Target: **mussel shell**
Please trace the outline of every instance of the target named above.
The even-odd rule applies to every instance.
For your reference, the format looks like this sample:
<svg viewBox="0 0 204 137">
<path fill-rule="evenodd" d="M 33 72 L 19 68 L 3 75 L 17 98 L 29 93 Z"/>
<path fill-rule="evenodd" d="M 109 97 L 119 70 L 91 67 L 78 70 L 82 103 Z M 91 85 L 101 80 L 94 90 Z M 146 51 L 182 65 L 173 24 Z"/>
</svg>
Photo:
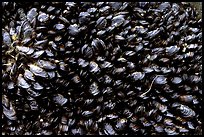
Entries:
<svg viewBox="0 0 204 137">
<path fill-rule="evenodd" d="M 34 81 L 35 81 L 33 73 L 26 69 L 24 73 L 24 77 L 27 79 Z"/>
<path fill-rule="evenodd" d="M 84 133 L 83 129 L 81 128 L 75 128 L 77 129 L 72 129 L 71 132 L 73 135 L 83 135 Z"/>
<path fill-rule="evenodd" d="M 183 81 L 182 80 L 180 77 L 175 77 L 172 79 L 172 83 L 175 84 L 179 84 Z"/>
<path fill-rule="evenodd" d="M 47 44 L 48 40 L 41 40 L 36 42 L 35 41 L 34 46 L 40 49 L 43 49 L 43 45 L 44 46 Z"/>
<path fill-rule="evenodd" d="M 64 29 L 65 28 L 64 24 L 55 24 L 54 27 L 55 30 L 60 31 Z"/>
<path fill-rule="evenodd" d="M 39 66 L 40 66 L 45 69 L 50 69 L 48 70 L 52 69 L 51 70 L 56 68 L 56 64 L 49 62 L 51 61 L 42 60 L 38 60 L 38 62 L 37 62 Z"/>
<path fill-rule="evenodd" d="M 51 6 L 50 5 L 47 9 L 48 14 L 49 13 L 55 10 L 55 7 Z"/>
<path fill-rule="evenodd" d="M 143 70 L 145 73 L 150 73 L 154 71 L 155 70 L 149 67 L 144 67 Z"/>
<path fill-rule="evenodd" d="M 82 116 L 88 117 L 92 116 L 93 112 L 91 111 L 84 111 L 83 113 L 82 111 Z"/>
<path fill-rule="evenodd" d="M 100 65 L 100 66 L 102 69 L 111 68 L 114 66 L 110 63 L 111 62 L 105 61 L 101 64 Z"/>
<path fill-rule="evenodd" d="M 77 24 L 72 24 L 74 25 L 70 25 L 68 29 L 70 35 L 74 36 L 78 35 L 80 31 Z"/>
<path fill-rule="evenodd" d="M 96 73 L 100 72 L 100 69 L 97 63 L 93 61 L 91 61 L 89 65 L 89 68 L 91 69 L 89 69 L 91 73 Z"/>
<path fill-rule="evenodd" d="M 119 119 L 117 122 L 116 126 L 116 130 L 123 130 L 125 128 L 127 121 L 127 119 Z"/>
<path fill-rule="evenodd" d="M 185 117 L 194 117 L 196 114 L 194 110 L 193 110 L 189 107 L 185 105 L 180 105 L 180 107 L 178 108 L 182 114 L 184 118 Z"/>
<path fill-rule="evenodd" d="M 89 22 L 90 18 L 90 14 L 87 12 L 80 12 L 79 17 L 79 23 L 82 24 Z"/>
<path fill-rule="evenodd" d="M 44 13 L 40 13 L 37 18 L 38 18 L 38 21 L 43 22 L 45 22 L 49 20 L 49 18 L 48 14 Z"/>
<path fill-rule="evenodd" d="M 46 78 L 47 76 L 48 78 L 47 72 L 46 72 L 41 68 L 35 65 L 31 64 L 27 65 L 30 67 L 30 70 L 34 75 Z"/>
<path fill-rule="evenodd" d="M 104 133 L 107 135 L 115 135 L 116 133 L 112 126 L 110 124 L 106 123 L 105 122 L 104 129 Z"/>
<path fill-rule="evenodd" d="M 38 110 L 38 105 L 36 101 L 32 101 L 31 100 L 30 105 L 31 110 Z"/>
<path fill-rule="evenodd" d="M 165 130 L 164 129 L 162 126 L 158 125 L 157 125 L 154 127 L 156 132 L 161 133 Z"/>
<path fill-rule="evenodd" d="M 147 38 L 152 39 L 157 36 L 159 35 L 160 31 L 160 29 L 158 27 L 156 30 L 150 31 L 147 33 Z"/>
<path fill-rule="evenodd" d="M 163 85 L 167 83 L 167 78 L 166 78 L 163 76 L 159 76 L 155 79 L 155 83 L 161 85 Z"/>
<path fill-rule="evenodd" d="M 145 74 L 146 73 L 139 72 L 135 72 L 131 74 L 131 78 L 132 77 L 134 81 L 141 80 L 144 78 Z"/>
<path fill-rule="evenodd" d="M 32 9 L 28 11 L 27 15 L 27 19 L 30 21 L 34 21 L 32 20 L 38 15 L 37 10 L 36 8 L 32 8 Z"/>
<path fill-rule="evenodd" d="M 171 55 L 178 52 L 180 48 L 181 47 L 175 46 L 169 46 L 171 47 L 166 47 L 166 52 Z"/>
<path fill-rule="evenodd" d="M 98 95 L 100 92 L 100 90 L 98 88 L 98 84 L 95 82 L 94 82 L 90 85 L 89 90 L 89 92 L 94 96 Z"/>
<path fill-rule="evenodd" d="M 101 29 L 105 28 L 107 24 L 107 19 L 106 21 L 105 17 L 100 17 L 96 22 L 96 27 L 100 29 Z"/>
<path fill-rule="evenodd" d="M 112 18 L 112 24 L 110 25 L 117 27 L 123 24 L 124 20 L 125 22 L 124 15 L 119 15 Z"/>
<path fill-rule="evenodd" d="M 9 90 L 14 89 L 14 82 L 9 82 L 8 85 L 8 89 L 11 89 Z"/>
<path fill-rule="evenodd" d="M 38 57 L 42 56 L 45 51 L 44 50 L 40 50 L 35 52 L 30 56 L 34 58 L 40 58 Z"/>
<path fill-rule="evenodd" d="M 54 94 L 53 100 L 55 103 L 61 106 L 65 105 L 67 103 L 68 99 L 64 97 L 64 96 L 60 94 L 56 94 L 55 96 Z"/>
<path fill-rule="evenodd" d="M 105 50 L 106 48 L 105 43 L 100 39 L 97 38 L 93 40 L 91 44 L 92 46 L 95 50 L 96 51 L 101 50 Z"/>
<path fill-rule="evenodd" d="M 43 93 L 40 91 L 33 90 L 29 88 L 27 89 L 27 93 L 33 97 L 37 97 L 41 95 Z"/>
<path fill-rule="evenodd" d="M 2 32 L 3 34 L 3 43 L 7 45 L 10 45 L 11 43 L 11 38 L 8 32 Z"/>
<path fill-rule="evenodd" d="M 189 121 L 190 122 L 187 122 L 189 130 L 190 129 L 195 129 L 194 124 L 193 123 Z"/>
<path fill-rule="evenodd" d="M 17 49 L 21 52 L 23 52 L 29 55 L 33 53 L 34 51 L 34 49 L 32 48 L 27 47 L 23 46 L 16 46 Z"/>
<path fill-rule="evenodd" d="M 164 128 L 164 130 L 167 134 L 168 135 L 176 135 L 180 134 L 176 132 L 176 128 L 172 126 L 168 126 Z"/>
<path fill-rule="evenodd" d="M 171 8 L 171 6 L 169 2 L 163 2 L 165 3 L 161 3 L 158 8 L 158 9 L 162 11 L 167 10 L 170 8 Z"/>
<path fill-rule="evenodd" d="M 91 8 L 87 9 L 87 12 L 91 14 L 92 13 L 94 13 L 98 10 L 95 8 Z"/>
<path fill-rule="evenodd" d="M 42 86 L 37 82 L 36 81 L 33 85 L 33 88 L 37 90 L 41 90 L 45 87 Z"/>
<path fill-rule="evenodd" d="M 81 49 L 81 51 L 84 56 L 84 57 L 91 58 L 92 57 L 94 53 L 93 54 L 93 49 L 92 48 L 85 44 Z"/>
<path fill-rule="evenodd" d="M 25 89 L 29 88 L 30 86 L 27 82 L 22 76 L 22 75 L 21 73 L 18 77 L 18 86 Z"/>
<path fill-rule="evenodd" d="M 123 4 L 122 2 L 109 2 L 109 4 L 112 8 L 114 11 L 119 10 Z"/>
<path fill-rule="evenodd" d="M 3 113 L 8 119 L 13 120 L 17 120 L 16 113 L 16 112 L 11 102 L 10 101 L 10 105 L 7 109 L 4 105 L 3 108 Z"/>
</svg>

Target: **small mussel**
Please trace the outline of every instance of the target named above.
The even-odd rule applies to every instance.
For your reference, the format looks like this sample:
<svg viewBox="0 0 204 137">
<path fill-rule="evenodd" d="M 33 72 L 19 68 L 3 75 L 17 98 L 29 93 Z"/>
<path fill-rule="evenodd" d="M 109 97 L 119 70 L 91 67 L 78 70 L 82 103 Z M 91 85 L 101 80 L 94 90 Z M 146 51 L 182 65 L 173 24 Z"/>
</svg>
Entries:
<svg viewBox="0 0 204 137">
<path fill-rule="evenodd" d="M 74 25 L 70 25 L 68 28 L 68 30 L 70 35 L 74 36 L 78 35 L 80 31 L 77 24 L 72 24 Z"/>
<path fill-rule="evenodd" d="M 118 27 L 118 26 L 122 25 L 125 20 L 124 17 L 124 15 L 119 15 L 112 18 L 112 26 Z"/>
<path fill-rule="evenodd" d="M 89 88 L 89 92 L 94 96 L 98 95 L 100 92 L 100 90 L 98 88 L 98 84 L 95 82 L 91 84 Z"/>
<path fill-rule="evenodd" d="M 162 76 L 157 76 L 155 79 L 155 83 L 161 85 L 168 83 L 167 82 L 167 78 L 161 75 Z"/>
<path fill-rule="evenodd" d="M 27 65 L 30 67 L 30 71 L 35 75 L 38 76 L 47 78 L 46 77 L 48 76 L 46 71 L 36 65 L 31 64 Z"/>
<path fill-rule="evenodd" d="M 35 81 L 33 73 L 28 70 L 25 70 L 24 75 L 25 78 L 30 80 Z"/>
<path fill-rule="evenodd" d="M 58 31 L 61 31 L 65 29 L 65 28 L 64 24 L 56 24 L 55 26 L 54 24 L 54 29 Z"/>
<path fill-rule="evenodd" d="M 97 63 L 92 61 L 91 61 L 89 65 L 90 69 L 90 72 L 93 73 L 99 73 L 100 71 L 100 69 Z"/>
<path fill-rule="evenodd" d="M 179 109 L 181 113 L 182 113 L 183 117 L 190 117 L 190 118 L 195 116 L 196 114 L 194 110 L 189 107 L 185 105 L 180 105 L 180 107 L 178 107 L 178 111 Z"/>
<path fill-rule="evenodd" d="M 120 119 L 117 121 L 116 128 L 118 130 L 123 130 L 125 127 L 127 123 L 127 119 L 123 118 L 125 119 Z"/>
<path fill-rule="evenodd" d="M 184 102 L 192 102 L 194 98 L 192 95 L 181 95 L 183 96 L 179 96 L 179 99 Z"/>
<path fill-rule="evenodd" d="M 134 81 L 141 80 L 144 78 L 145 74 L 141 72 L 135 72 L 131 74 L 131 76 Z"/>
<path fill-rule="evenodd" d="M 24 53 L 28 55 L 32 55 L 30 54 L 34 53 L 34 49 L 32 48 L 27 47 L 23 46 L 16 46 L 16 47 L 19 51 Z"/>
<path fill-rule="evenodd" d="M 94 53 L 92 48 L 86 44 L 81 48 L 81 51 L 84 56 L 84 57 L 91 58 L 92 57 Z"/>
<path fill-rule="evenodd" d="M 182 80 L 180 77 L 175 77 L 172 79 L 172 83 L 175 84 L 179 84 L 183 81 Z"/>
<path fill-rule="evenodd" d="M 89 22 L 90 18 L 90 14 L 87 12 L 81 12 L 79 15 L 79 23 L 82 24 Z"/>
<path fill-rule="evenodd" d="M 38 21 L 43 22 L 47 22 L 49 19 L 49 15 L 45 13 L 40 13 L 38 16 Z"/>
<path fill-rule="evenodd" d="M 42 60 L 38 60 L 38 65 L 45 69 L 55 69 L 56 68 L 56 64 L 52 63 L 49 61 Z"/>
<path fill-rule="evenodd" d="M 96 22 L 96 26 L 98 29 L 102 29 L 106 27 L 107 23 L 107 21 L 105 17 L 100 17 Z"/>
<path fill-rule="evenodd" d="M 53 100 L 58 104 L 62 106 L 67 103 L 68 99 L 63 97 L 63 95 L 59 94 L 55 95 L 54 94 Z"/>
<path fill-rule="evenodd" d="M 18 77 L 18 86 L 22 88 L 25 88 L 26 89 L 30 87 L 29 83 L 24 79 L 22 74 L 21 73 Z"/>
<path fill-rule="evenodd" d="M 104 133 L 107 135 L 115 135 L 116 133 L 112 126 L 113 125 L 111 125 L 107 123 L 105 123 L 104 128 Z"/>
<path fill-rule="evenodd" d="M 32 8 L 29 12 L 28 10 L 27 17 L 27 18 L 29 21 L 33 21 L 33 19 L 38 15 L 37 10 L 36 8 Z"/>
</svg>

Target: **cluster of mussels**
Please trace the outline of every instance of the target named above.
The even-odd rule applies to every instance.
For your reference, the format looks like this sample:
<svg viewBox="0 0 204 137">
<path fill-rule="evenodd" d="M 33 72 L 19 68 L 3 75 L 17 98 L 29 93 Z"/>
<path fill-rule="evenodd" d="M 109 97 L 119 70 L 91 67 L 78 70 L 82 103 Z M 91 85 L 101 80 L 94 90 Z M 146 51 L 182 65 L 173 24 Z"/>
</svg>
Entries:
<svg viewBox="0 0 204 137">
<path fill-rule="evenodd" d="M 12 2 L 2 2 L 2 9 L 2 122 L 2 135 L 9 135 L 91 135 L 95 134 L 120 135 L 136 134 L 151 135 L 189 135 L 202 134 L 201 124 L 202 80 L 201 76 L 202 66 L 202 29 L 201 25 L 202 20 L 197 17 L 198 12 L 187 3 L 155 2 L 46 2 L 26 2 L 22 3 Z"/>
</svg>

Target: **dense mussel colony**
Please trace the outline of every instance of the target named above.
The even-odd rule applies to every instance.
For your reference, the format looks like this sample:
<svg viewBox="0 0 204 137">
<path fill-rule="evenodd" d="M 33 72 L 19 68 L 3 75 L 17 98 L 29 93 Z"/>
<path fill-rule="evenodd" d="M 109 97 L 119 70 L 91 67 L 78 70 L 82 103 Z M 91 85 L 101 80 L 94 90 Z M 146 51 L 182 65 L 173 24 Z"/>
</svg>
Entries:
<svg viewBox="0 0 204 137">
<path fill-rule="evenodd" d="M 2 2 L 2 9 L 2 131 L 2 135 L 104 135 L 126 135 L 130 134 L 141 135 L 189 135 L 202 134 L 201 110 L 202 90 L 201 86 L 202 56 L 202 19 L 197 17 L 197 11 L 187 3 L 155 2 L 44 2 Z"/>
</svg>

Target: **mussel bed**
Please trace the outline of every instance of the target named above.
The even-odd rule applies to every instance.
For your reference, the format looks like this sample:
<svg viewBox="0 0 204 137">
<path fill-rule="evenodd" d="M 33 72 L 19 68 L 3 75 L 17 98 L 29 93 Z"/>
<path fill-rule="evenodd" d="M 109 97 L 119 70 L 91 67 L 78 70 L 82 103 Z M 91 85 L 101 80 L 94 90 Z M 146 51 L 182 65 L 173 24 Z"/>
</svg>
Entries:
<svg viewBox="0 0 204 137">
<path fill-rule="evenodd" d="M 2 2 L 2 101 L 2 135 L 202 135 L 202 112 L 202 93 L 202 19 L 197 16 L 198 12 L 189 3 L 183 2 L 176 3 L 170 2 L 22 2 Z"/>
</svg>

